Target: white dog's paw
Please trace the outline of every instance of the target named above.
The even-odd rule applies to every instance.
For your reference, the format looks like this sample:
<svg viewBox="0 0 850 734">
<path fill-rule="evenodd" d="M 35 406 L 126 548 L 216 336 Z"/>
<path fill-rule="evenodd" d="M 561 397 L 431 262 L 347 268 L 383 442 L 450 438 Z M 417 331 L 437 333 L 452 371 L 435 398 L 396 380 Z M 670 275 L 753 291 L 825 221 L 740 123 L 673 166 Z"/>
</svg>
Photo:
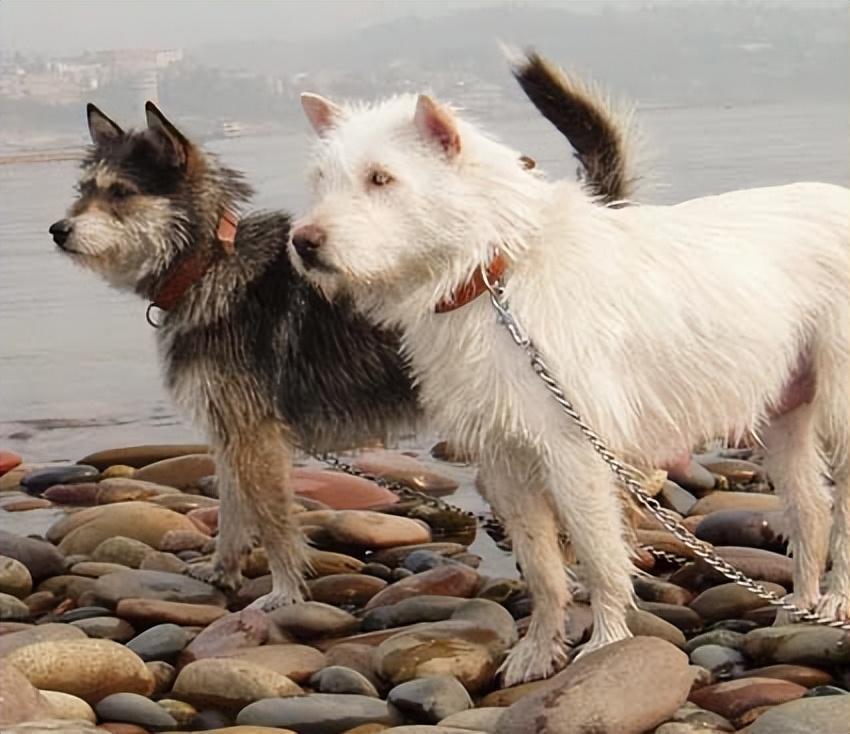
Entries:
<svg viewBox="0 0 850 734">
<path fill-rule="evenodd" d="M 234 591 L 241 587 L 243 579 L 240 569 L 227 569 L 215 561 L 207 561 L 198 563 L 190 564 L 186 570 L 186 575 L 198 580 L 203 581 L 226 591 Z"/>
<path fill-rule="evenodd" d="M 850 593 L 828 590 L 821 598 L 816 607 L 816 611 L 820 616 L 845 622 L 850 622 Z"/>
<path fill-rule="evenodd" d="M 304 598 L 300 592 L 274 591 L 273 591 L 258 598 L 248 605 L 248 608 L 257 609 L 267 612 L 270 612 L 277 608 L 303 602 Z"/>
<path fill-rule="evenodd" d="M 549 677 L 563 668 L 568 663 L 568 648 L 562 640 L 555 640 L 540 644 L 530 638 L 526 637 L 514 646 L 499 670 L 504 686 L 508 687 L 530 681 Z"/>
<path fill-rule="evenodd" d="M 624 621 L 623 623 L 603 625 L 594 624 L 594 628 L 588 641 L 579 650 L 574 659 L 577 660 L 612 643 L 629 638 L 633 636 Z"/>
</svg>

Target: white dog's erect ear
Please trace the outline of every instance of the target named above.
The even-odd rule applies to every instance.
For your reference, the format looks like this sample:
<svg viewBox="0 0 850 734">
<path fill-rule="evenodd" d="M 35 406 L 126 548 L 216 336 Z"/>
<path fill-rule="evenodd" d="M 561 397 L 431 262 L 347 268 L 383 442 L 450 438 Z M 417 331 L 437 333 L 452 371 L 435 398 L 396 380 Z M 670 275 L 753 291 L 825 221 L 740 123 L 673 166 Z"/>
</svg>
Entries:
<svg viewBox="0 0 850 734">
<path fill-rule="evenodd" d="M 418 99 L 414 119 L 415 124 L 420 134 L 427 139 L 438 143 L 449 158 L 453 158 L 459 154 L 461 149 L 461 142 L 456 123 L 451 113 L 436 103 L 429 97 L 421 94 Z"/>
<path fill-rule="evenodd" d="M 192 144 L 164 115 L 153 102 L 147 101 L 145 107 L 147 125 L 149 129 L 158 130 L 172 143 L 174 161 L 177 166 L 186 166 L 191 159 Z"/>
<path fill-rule="evenodd" d="M 93 144 L 98 145 L 115 140 L 123 135 L 123 130 L 97 107 L 90 102 L 87 106 L 87 121 L 90 134 Z"/>
<path fill-rule="evenodd" d="M 343 110 L 328 99 L 312 93 L 302 93 L 300 97 L 303 109 L 311 125 L 320 136 L 324 135 L 341 121 L 344 115 Z"/>
</svg>

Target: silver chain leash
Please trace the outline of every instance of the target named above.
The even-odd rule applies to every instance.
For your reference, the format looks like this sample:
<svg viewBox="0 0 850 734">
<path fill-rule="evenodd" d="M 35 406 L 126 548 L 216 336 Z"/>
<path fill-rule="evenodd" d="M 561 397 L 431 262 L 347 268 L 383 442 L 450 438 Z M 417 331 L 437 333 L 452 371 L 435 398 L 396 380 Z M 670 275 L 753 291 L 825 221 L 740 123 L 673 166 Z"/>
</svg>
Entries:
<svg viewBox="0 0 850 734">
<path fill-rule="evenodd" d="M 489 282 L 484 267 L 482 274 L 499 321 L 507 330 L 515 344 L 525 351 L 533 370 L 563 410 L 573 421 L 597 453 L 636 501 L 652 514 L 671 534 L 711 567 L 728 579 L 751 592 L 771 605 L 777 607 L 802 621 L 850 631 L 850 623 L 821 616 L 811 611 L 800 608 L 770 591 L 737 569 L 715 552 L 713 546 L 699 539 L 678 522 L 676 517 L 643 489 L 632 473 L 614 454 L 587 424 L 566 396 L 543 359 L 541 354 L 510 310 L 501 281 Z"/>
</svg>

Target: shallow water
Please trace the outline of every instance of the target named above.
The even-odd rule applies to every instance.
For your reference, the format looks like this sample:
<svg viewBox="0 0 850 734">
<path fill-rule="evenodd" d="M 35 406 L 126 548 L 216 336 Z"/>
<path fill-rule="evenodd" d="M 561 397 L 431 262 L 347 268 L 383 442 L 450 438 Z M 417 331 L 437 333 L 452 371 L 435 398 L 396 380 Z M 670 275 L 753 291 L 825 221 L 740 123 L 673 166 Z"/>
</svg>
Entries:
<svg viewBox="0 0 850 734">
<path fill-rule="evenodd" d="M 159 382 L 153 334 L 144 317 L 145 304 L 133 296 L 113 291 L 91 274 L 78 269 L 56 253 L 46 229 L 61 216 L 72 199 L 77 163 L 65 162 L 0 165 L 0 447 L 16 450 L 30 460 L 76 459 L 94 450 L 120 445 L 194 441 L 200 437 L 176 415 Z M 648 179 L 639 196 L 642 202 L 666 203 L 735 188 L 816 179 L 848 185 L 848 111 L 844 103 L 643 110 L 638 116 L 647 138 Z M 300 128 L 279 136 L 222 140 L 211 146 L 230 164 L 244 170 L 258 192 L 258 207 L 284 207 L 297 211 L 306 203 L 300 185 L 306 155 L 304 131 Z M 554 175 L 572 175 L 575 166 L 563 141 L 543 120 L 531 114 L 490 120 L 489 127 Z M 463 485 L 455 500 L 470 510 L 482 507 L 472 487 L 472 470 L 458 470 Z M 405 444 L 426 454 L 433 437 L 423 436 Z"/>
</svg>

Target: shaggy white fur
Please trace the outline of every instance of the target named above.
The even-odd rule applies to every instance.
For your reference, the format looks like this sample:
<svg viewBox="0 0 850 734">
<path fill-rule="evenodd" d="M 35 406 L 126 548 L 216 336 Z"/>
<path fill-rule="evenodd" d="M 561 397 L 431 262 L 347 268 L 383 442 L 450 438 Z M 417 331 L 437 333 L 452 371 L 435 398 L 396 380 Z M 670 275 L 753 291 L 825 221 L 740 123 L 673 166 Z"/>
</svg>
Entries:
<svg viewBox="0 0 850 734">
<path fill-rule="evenodd" d="M 624 618 L 632 602 L 631 561 L 625 544 L 617 490 L 609 471 L 557 406 L 497 321 L 486 297 L 439 316 L 433 310 L 499 249 L 509 258 L 505 295 L 576 407 L 620 456 L 636 466 L 663 466 L 702 441 L 720 435 L 757 433 L 767 448 L 767 469 L 787 503 L 794 553 L 796 603 L 850 619 L 850 491 L 848 473 L 848 417 L 850 409 L 850 190 L 817 182 L 739 191 L 671 205 L 602 209 L 576 184 L 552 181 L 516 165 L 518 154 L 426 97 L 399 97 L 370 106 L 342 108 L 311 94 L 304 107 L 320 136 L 313 175 L 316 204 L 297 226 L 309 225 L 315 251 L 300 266 L 324 291 L 348 291 L 363 310 L 385 324 L 400 327 L 428 411 L 439 431 L 479 457 L 489 500 L 505 522 L 535 601 L 530 629 L 503 665 L 507 685 L 553 673 L 564 661 L 564 615 L 571 598 L 558 547 L 558 530 L 566 528 L 591 586 L 594 627 L 587 651 L 630 635 Z M 827 458 L 835 483 L 831 584 L 822 596 L 818 581 L 825 566 L 830 523 L 830 493 L 822 478 Z M 795 385 L 796 399 L 788 403 L 787 385 Z"/>
</svg>

